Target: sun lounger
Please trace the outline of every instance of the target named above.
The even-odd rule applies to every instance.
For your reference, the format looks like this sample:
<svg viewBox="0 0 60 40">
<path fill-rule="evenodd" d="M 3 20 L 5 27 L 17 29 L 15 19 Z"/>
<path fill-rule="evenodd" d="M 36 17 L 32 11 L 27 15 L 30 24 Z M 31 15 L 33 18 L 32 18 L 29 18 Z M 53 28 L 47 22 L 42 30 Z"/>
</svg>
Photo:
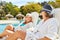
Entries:
<svg viewBox="0 0 60 40">
<path fill-rule="evenodd" d="M 58 33 L 56 36 L 55 40 L 60 40 L 60 8 L 57 8 L 53 10 L 52 13 L 54 13 L 54 17 L 58 20 L 59 24 L 58 30 L 57 34 Z"/>
</svg>

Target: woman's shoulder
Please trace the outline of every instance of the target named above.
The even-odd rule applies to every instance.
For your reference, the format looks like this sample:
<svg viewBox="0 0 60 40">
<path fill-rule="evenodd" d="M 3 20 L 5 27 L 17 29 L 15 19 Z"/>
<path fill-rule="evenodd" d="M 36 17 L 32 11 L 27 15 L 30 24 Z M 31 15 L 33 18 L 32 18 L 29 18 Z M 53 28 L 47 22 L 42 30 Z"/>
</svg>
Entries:
<svg viewBox="0 0 60 40">
<path fill-rule="evenodd" d="M 51 18 L 50 21 L 51 24 L 58 24 L 59 26 L 59 23 L 57 19 L 55 18 Z"/>
<path fill-rule="evenodd" d="M 52 20 L 58 20 L 55 18 L 49 18 Z"/>
<path fill-rule="evenodd" d="M 50 21 L 54 22 L 58 22 L 59 21 L 55 18 L 51 18 Z"/>
</svg>

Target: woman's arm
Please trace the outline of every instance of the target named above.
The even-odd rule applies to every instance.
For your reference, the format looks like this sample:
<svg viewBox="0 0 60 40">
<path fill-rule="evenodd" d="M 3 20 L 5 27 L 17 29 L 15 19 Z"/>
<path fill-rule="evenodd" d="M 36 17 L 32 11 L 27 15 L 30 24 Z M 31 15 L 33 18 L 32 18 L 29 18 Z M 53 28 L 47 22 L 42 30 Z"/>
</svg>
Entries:
<svg viewBox="0 0 60 40">
<path fill-rule="evenodd" d="M 4 31 L 1 35 L 0 33 L 0 38 L 2 38 L 2 37 L 11 35 L 12 33 L 7 32 L 9 31 Z"/>
<path fill-rule="evenodd" d="M 52 40 L 50 38 L 46 37 L 42 38 L 37 40 Z"/>
<path fill-rule="evenodd" d="M 23 40 L 25 40 L 26 34 L 26 32 L 22 31 L 16 31 L 16 32 L 9 36 L 6 40 L 17 40 L 19 38 Z"/>
</svg>

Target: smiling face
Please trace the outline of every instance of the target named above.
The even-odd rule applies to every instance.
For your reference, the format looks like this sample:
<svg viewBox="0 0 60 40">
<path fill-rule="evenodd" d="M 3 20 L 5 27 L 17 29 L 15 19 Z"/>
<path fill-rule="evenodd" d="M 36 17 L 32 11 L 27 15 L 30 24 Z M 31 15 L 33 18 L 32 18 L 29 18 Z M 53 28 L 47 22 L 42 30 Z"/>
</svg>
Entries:
<svg viewBox="0 0 60 40">
<path fill-rule="evenodd" d="M 26 16 L 25 18 L 25 22 L 30 23 L 28 22 L 32 22 L 32 17 L 30 16 Z"/>
<path fill-rule="evenodd" d="M 46 18 L 46 12 L 44 10 L 42 13 L 41 11 L 41 15 L 43 19 Z"/>
<path fill-rule="evenodd" d="M 40 15 L 41 15 L 43 20 L 44 19 L 50 18 L 51 15 L 48 13 L 44 11 L 42 11 Z"/>
</svg>

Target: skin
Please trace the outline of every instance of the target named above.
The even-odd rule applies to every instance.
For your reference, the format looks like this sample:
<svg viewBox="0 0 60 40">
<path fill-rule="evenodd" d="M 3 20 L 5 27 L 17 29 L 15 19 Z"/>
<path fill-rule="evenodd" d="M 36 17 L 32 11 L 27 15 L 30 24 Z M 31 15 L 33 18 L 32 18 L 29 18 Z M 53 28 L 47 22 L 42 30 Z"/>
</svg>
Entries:
<svg viewBox="0 0 60 40">
<path fill-rule="evenodd" d="M 42 12 L 41 13 L 42 17 L 44 20 L 45 21 L 50 18 L 48 17 L 46 17 L 46 12 L 44 11 Z"/>
<path fill-rule="evenodd" d="M 12 26 L 7 26 L 5 30 L 1 35 L 0 33 L 0 38 L 1 38 L 7 35 L 8 35 L 12 34 L 6 31 L 7 30 L 12 30 L 10 31 L 14 32 L 14 28 L 10 27 Z"/>
<path fill-rule="evenodd" d="M 18 38 L 22 38 L 20 39 L 25 40 L 26 32 L 22 31 L 16 31 L 16 32 L 10 35 L 6 40 L 17 40 Z"/>
<path fill-rule="evenodd" d="M 30 16 L 26 16 L 25 19 L 25 23 L 33 22 L 32 21 L 32 17 Z"/>
<path fill-rule="evenodd" d="M 17 31 L 15 33 L 14 31 L 15 30 L 10 27 L 12 26 L 7 26 L 5 30 L 5 31 L 1 34 L 0 33 L 0 38 L 4 37 L 4 36 L 8 35 L 8 38 L 5 40 L 16 40 L 17 38 L 21 38 L 23 40 L 25 39 L 26 33 L 27 32 L 21 31 Z M 26 24 L 30 22 L 32 22 L 32 17 L 30 16 L 26 16 L 25 19 L 25 24 Z M 13 31 L 14 33 L 10 33 L 6 31 L 7 30 Z M 24 37 L 22 37 L 22 36 L 23 36 Z"/>
</svg>

